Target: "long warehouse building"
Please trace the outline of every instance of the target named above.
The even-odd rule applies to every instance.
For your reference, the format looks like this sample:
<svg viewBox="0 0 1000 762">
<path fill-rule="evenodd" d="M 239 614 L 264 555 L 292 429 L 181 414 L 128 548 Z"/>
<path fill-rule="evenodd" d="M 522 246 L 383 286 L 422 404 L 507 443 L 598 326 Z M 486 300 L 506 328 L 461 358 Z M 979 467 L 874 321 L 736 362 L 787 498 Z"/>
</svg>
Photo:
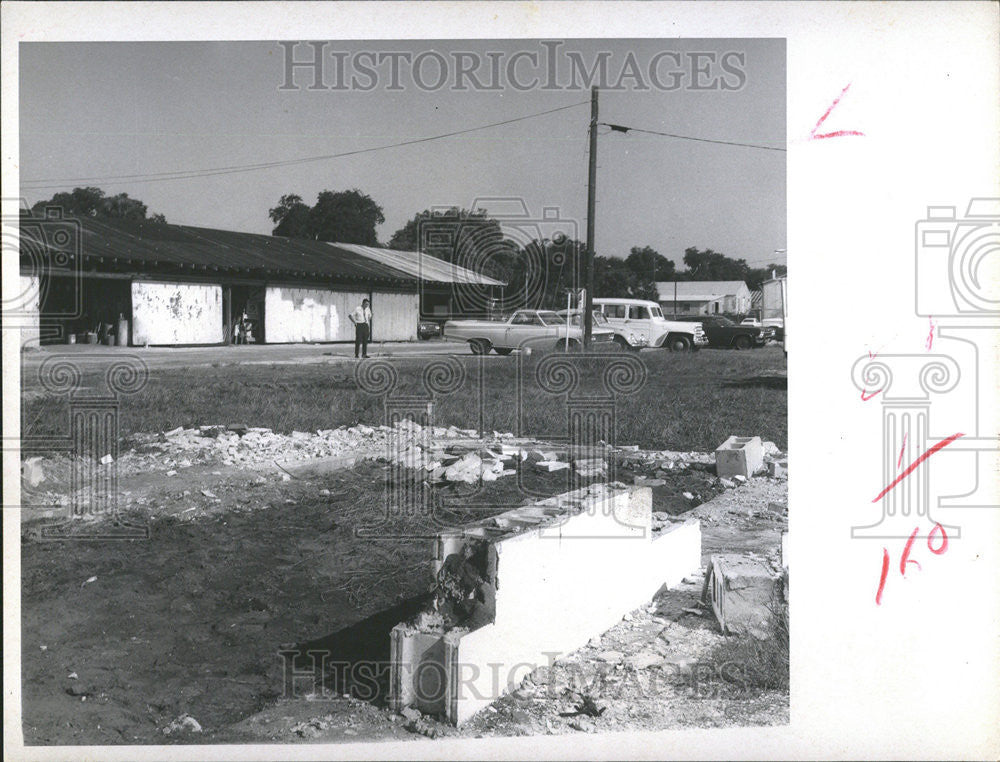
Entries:
<svg viewBox="0 0 1000 762">
<path fill-rule="evenodd" d="M 254 343 L 332 342 L 353 340 L 354 332 L 347 315 L 365 298 L 371 300 L 373 341 L 415 340 L 421 317 L 440 320 L 456 315 L 483 315 L 504 282 L 421 253 L 159 223 L 88 217 L 65 218 L 55 215 L 48 219 L 22 218 L 20 229 L 20 295 L 18 308 L 25 345 L 100 340 L 133 346 L 226 344 L 235 340 L 241 323 L 250 323 Z"/>
</svg>

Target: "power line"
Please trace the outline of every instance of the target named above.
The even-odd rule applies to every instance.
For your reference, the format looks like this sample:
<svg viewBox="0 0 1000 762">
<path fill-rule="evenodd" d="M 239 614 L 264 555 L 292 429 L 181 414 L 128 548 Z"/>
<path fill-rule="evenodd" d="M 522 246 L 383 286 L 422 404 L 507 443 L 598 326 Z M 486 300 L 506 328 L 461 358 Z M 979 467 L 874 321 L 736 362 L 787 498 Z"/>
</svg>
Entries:
<svg viewBox="0 0 1000 762">
<path fill-rule="evenodd" d="M 631 132 L 635 132 L 685 140 L 708 143 L 752 148 L 775 151 L 786 152 L 785 148 L 761 145 L 742 142 L 710 139 L 649 130 L 607 123 L 599 123 L 603 126 L 609 127 L 611 131 L 626 133 Z"/>
<path fill-rule="evenodd" d="M 589 100 L 502 121 L 441 134 L 363 149 L 338 153 L 272 162 L 201 169 L 127 175 L 82 177 L 76 178 L 51 178 L 32 181 L 24 181 L 23 185 L 29 189 L 38 190 L 64 187 L 69 184 L 80 182 L 108 182 L 126 180 L 133 182 L 155 182 L 248 172 L 271 168 L 296 165 L 351 156 L 434 141 L 535 118 L 587 104 Z M 37 183 L 57 183 L 49 185 L 41 185 Z"/>
</svg>

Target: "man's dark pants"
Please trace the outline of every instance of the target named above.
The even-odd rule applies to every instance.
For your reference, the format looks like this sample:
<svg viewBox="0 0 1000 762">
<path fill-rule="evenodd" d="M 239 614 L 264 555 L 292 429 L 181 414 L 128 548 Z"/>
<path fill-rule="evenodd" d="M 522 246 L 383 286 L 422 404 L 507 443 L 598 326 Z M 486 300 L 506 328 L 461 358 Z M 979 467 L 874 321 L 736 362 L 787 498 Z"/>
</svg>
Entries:
<svg viewBox="0 0 1000 762">
<path fill-rule="evenodd" d="M 356 323 L 355 350 L 355 357 L 367 357 L 369 334 L 369 325 L 365 323 Z"/>
</svg>

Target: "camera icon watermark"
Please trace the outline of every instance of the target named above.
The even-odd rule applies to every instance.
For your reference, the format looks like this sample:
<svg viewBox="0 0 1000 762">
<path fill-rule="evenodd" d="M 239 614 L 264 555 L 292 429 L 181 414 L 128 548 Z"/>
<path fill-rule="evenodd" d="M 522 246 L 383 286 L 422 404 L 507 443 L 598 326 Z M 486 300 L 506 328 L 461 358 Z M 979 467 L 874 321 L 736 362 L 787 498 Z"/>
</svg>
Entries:
<svg viewBox="0 0 1000 762">
<path fill-rule="evenodd" d="M 948 317 L 981 317 L 996 322 L 1000 319 L 1000 198 L 972 198 L 969 203 L 964 217 L 957 217 L 955 206 L 928 206 L 926 218 L 916 224 L 916 313 L 921 316 Z"/>
<path fill-rule="evenodd" d="M 443 293 L 421 278 L 423 318 L 444 318 L 464 316 L 497 316 L 520 308 L 539 309 L 548 306 L 559 290 L 578 290 L 582 284 L 582 247 L 579 243 L 579 225 L 576 219 L 564 217 L 559 207 L 546 205 L 540 215 L 533 215 L 524 199 L 519 197 L 477 197 L 467 212 L 454 205 L 432 207 L 419 221 L 416 233 L 422 271 L 439 267 L 439 259 L 449 263 L 451 288 Z"/>
<path fill-rule="evenodd" d="M 41 215 L 31 212 L 22 200 L 19 215 L 3 215 L 0 219 L 0 238 L 5 259 L 15 257 L 21 265 L 17 287 L 9 289 L 2 303 L 3 328 L 21 330 L 23 347 L 35 347 L 43 336 L 57 340 L 62 338 L 60 326 L 83 315 L 82 285 L 82 229 L 79 220 L 65 217 L 60 206 L 48 206 Z M 59 292 L 59 299 L 50 298 L 55 290 Z"/>
</svg>

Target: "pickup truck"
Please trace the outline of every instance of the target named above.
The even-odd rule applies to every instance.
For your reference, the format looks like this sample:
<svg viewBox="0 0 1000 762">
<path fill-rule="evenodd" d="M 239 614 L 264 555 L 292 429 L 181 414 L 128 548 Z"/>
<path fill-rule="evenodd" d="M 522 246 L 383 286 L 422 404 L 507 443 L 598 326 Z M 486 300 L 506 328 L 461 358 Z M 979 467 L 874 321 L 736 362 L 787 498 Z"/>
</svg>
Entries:
<svg viewBox="0 0 1000 762">
<path fill-rule="evenodd" d="M 774 329 L 769 327 L 757 327 L 749 325 L 740 325 L 721 315 L 701 315 L 697 316 L 679 316 L 675 319 L 682 321 L 696 321 L 701 323 L 707 335 L 709 346 L 717 348 L 734 348 L 738 350 L 743 350 L 761 346 L 774 337 Z"/>
<path fill-rule="evenodd" d="M 548 310 L 525 310 L 517 310 L 505 321 L 473 320 L 449 320 L 444 324 L 443 335 L 446 340 L 469 342 L 472 353 L 478 355 L 487 354 L 491 349 L 502 355 L 508 355 L 515 349 L 531 348 L 545 351 L 562 350 L 567 346 L 571 351 L 581 349 L 583 340 L 583 331 L 579 325 L 567 324 L 566 318 Z M 609 328 L 601 328 L 595 325 L 592 332 L 592 342 L 598 346 L 611 347 L 615 333 Z"/>
<path fill-rule="evenodd" d="M 601 297 L 593 300 L 595 310 L 601 310 L 613 329 L 645 336 L 649 347 L 666 348 L 672 351 L 685 351 L 696 350 L 709 344 L 705 332 L 697 321 L 693 323 L 666 319 L 663 315 L 660 305 L 653 301 L 627 298 L 611 298 Z"/>
</svg>

